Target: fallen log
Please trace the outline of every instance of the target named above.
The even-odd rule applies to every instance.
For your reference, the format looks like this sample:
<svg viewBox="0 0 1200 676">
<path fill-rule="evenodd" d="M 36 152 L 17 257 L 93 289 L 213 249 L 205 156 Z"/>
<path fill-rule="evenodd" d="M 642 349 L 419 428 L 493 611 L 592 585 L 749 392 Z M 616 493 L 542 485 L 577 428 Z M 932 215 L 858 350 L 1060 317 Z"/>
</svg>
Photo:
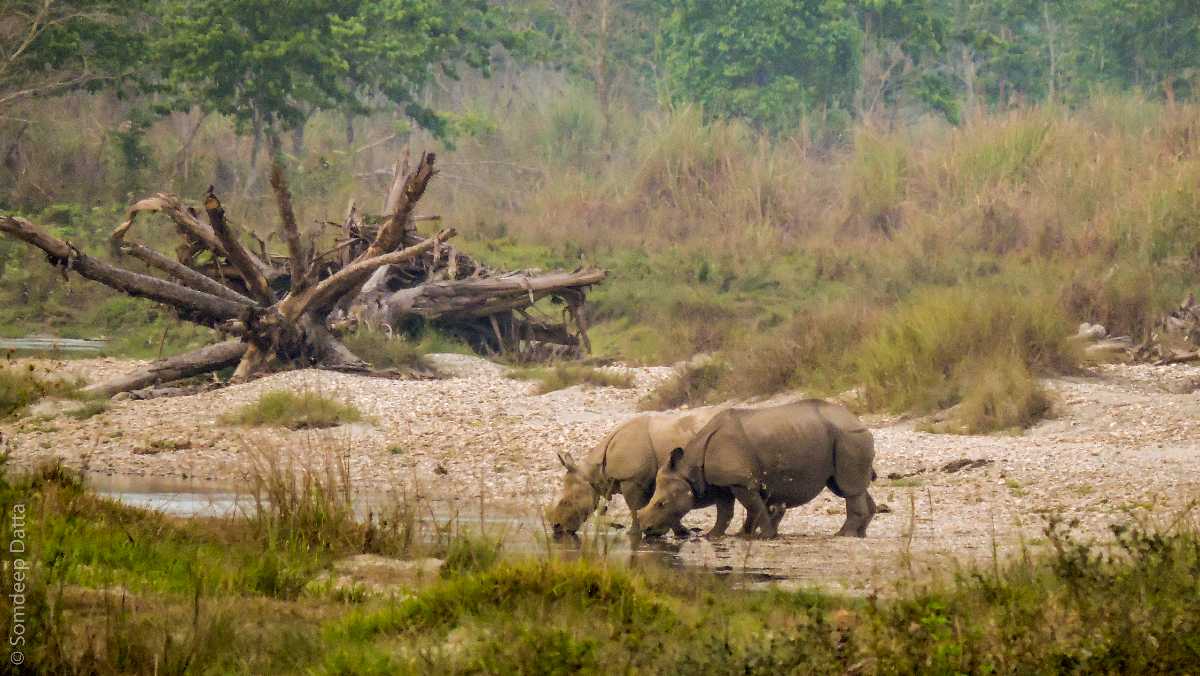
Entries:
<svg viewBox="0 0 1200 676">
<path fill-rule="evenodd" d="M 454 281 L 450 280 L 431 282 L 412 288 L 361 295 L 354 306 L 353 312 L 368 322 L 397 325 L 410 315 L 442 320 L 484 317 L 526 308 L 547 296 L 567 294 L 602 282 L 607 274 L 604 270 L 590 269 L 569 273 L 561 272 L 544 274 L 514 273 L 505 276 Z"/>
<path fill-rule="evenodd" d="M 379 372 L 349 349 L 338 336 L 364 317 L 368 323 L 392 325 L 413 318 L 430 321 L 486 353 L 515 353 L 520 357 L 578 355 L 589 349 L 584 305 L 587 288 L 605 279 L 602 269 L 569 272 L 497 274 L 478 261 L 445 244 L 457 232 L 447 227 L 430 237 L 416 232 L 414 210 L 436 173 L 433 153 L 424 154 L 410 174 L 398 169 L 386 202 L 386 216 L 363 216 L 352 204 L 344 223 L 332 224 L 341 234 L 334 247 L 318 255 L 315 237 L 301 230 L 280 156 L 276 151 L 270 181 L 279 215 L 278 229 L 290 255 L 272 255 L 253 229 L 245 229 L 257 243 L 257 252 L 251 250 L 226 215 L 225 207 L 210 186 L 201 211 L 185 205 L 175 196 L 164 192 L 134 204 L 110 238 L 113 255 L 133 257 L 167 278 L 127 270 L 94 257 L 21 218 L 0 214 L 0 231 L 44 251 L 52 265 L 120 291 L 170 306 L 180 318 L 238 337 L 182 356 L 157 361 L 134 373 L 87 389 L 106 396 L 160 385 L 235 365 L 233 383 L 275 368 L 314 367 L 395 377 L 396 372 Z M 127 237 L 140 213 L 161 212 L 173 221 L 182 240 L 174 259 Z M 547 296 L 564 305 L 561 320 L 535 318 L 527 310 Z"/>
<path fill-rule="evenodd" d="M 243 357 L 249 344 L 239 341 L 225 341 L 182 355 L 156 361 L 133 373 L 109 381 L 84 388 L 83 393 L 91 395 L 109 397 L 121 392 L 137 390 L 211 372 L 237 364 Z"/>
</svg>

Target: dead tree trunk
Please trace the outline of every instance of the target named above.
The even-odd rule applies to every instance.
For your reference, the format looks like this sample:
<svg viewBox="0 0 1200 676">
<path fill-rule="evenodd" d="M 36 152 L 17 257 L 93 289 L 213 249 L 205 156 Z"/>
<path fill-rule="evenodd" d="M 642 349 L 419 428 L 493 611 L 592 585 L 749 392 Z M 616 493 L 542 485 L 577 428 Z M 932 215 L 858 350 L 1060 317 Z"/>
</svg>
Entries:
<svg viewBox="0 0 1200 676">
<path fill-rule="evenodd" d="M 157 361 L 128 376 L 90 387 L 89 391 L 106 396 L 215 371 L 236 364 L 233 381 L 245 380 L 273 368 L 312 367 L 369 372 L 370 365 L 351 352 L 337 335 L 363 318 L 369 323 L 394 324 L 412 316 L 447 323 L 452 331 L 464 335 L 495 334 L 495 341 L 476 344 L 504 351 L 537 341 L 549 341 L 576 352 L 588 346 L 582 308 L 587 287 L 605 279 L 603 270 L 582 270 L 570 273 L 496 275 L 477 261 L 443 245 L 457 233 L 449 227 L 428 238 L 416 233 L 414 210 L 436 173 L 434 154 L 424 154 L 410 174 L 397 173 L 383 218 L 371 218 L 352 208 L 332 250 L 319 255 L 315 237 L 301 233 L 279 151 L 278 137 L 271 137 L 273 160 L 271 182 L 280 216 L 279 230 L 289 256 L 270 256 L 259 239 L 259 255 L 246 246 L 212 187 L 204 198 L 203 216 L 171 194 L 160 194 L 136 203 L 111 236 L 115 255 L 128 256 L 172 278 L 165 279 L 122 268 L 89 255 L 22 218 L 0 214 L 0 231 L 44 251 L 51 264 L 128 294 L 153 300 L 173 308 L 180 318 L 217 329 L 235 338 L 188 354 Z M 127 237 L 142 212 L 160 212 L 171 218 L 182 240 L 174 259 Z M 549 296 L 567 306 L 561 325 L 533 318 L 527 313 L 537 300 Z"/>
</svg>

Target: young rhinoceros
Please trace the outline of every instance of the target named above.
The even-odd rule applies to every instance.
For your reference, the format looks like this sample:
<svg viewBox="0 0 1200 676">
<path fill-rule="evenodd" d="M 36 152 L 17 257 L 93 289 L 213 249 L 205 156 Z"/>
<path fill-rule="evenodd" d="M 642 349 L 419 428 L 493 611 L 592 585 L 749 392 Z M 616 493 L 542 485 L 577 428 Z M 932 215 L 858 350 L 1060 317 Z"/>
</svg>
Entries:
<svg viewBox="0 0 1200 676">
<path fill-rule="evenodd" d="M 728 409 L 715 416 L 684 448 L 675 448 L 657 473 L 655 491 L 648 504 L 637 513 L 637 519 L 648 534 L 661 533 L 716 490 L 728 490 L 747 509 L 747 525 L 743 532 L 753 535 L 757 529 L 766 538 L 775 537 L 783 509 L 808 503 L 826 487 L 847 502 L 847 518 L 838 535 L 863 537 L 877 507 L 866 489 L 875 477 L 873 437 L 858 418 L 843 406 L 819 400 L 806 400 L 774 407 L 758 409 Z M 714 535 L 723 534 L 732 516 L 732 505 L 719 502 Z"/>
<path fill-rule="evenodd" d="M 722 409 L 715 407 L 704 407 L 682 412 L 643 414 L 628 420 L 610 433 L 577 464 L 561 453 L 557 456 L 567 470 L 558 500 L 546 513 L 555 538 L 574 535 L 596 508 L 600 497 L 611 498 L 614 493 L 621 493 L 633 516 L 632 535 L 640 535 L 637 511 L 645 505 L 653 492 L 656 473 L 674 448 L 684 445 Z M 713 500 L 724 499 L 732 507 L 731 494 L 713 491 L 703 500 L 694 504 L 697 508 L 713 504 Z M 685 536 L 687 532 L 677 519 L 664 524 L 663 532 L 669 526 L 677 536 Z"/>
</svg>

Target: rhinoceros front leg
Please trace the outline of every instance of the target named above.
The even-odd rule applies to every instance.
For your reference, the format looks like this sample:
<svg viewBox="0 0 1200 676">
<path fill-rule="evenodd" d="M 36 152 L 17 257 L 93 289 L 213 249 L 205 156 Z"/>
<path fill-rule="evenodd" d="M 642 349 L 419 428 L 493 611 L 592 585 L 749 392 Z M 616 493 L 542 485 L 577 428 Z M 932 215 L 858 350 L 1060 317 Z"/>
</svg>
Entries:
<svg viewBox="0 0 1200 676">
<path fill-rule="evenodd" d="M 764 538 L 773 538 L 777 536 L 777 532 L 772 522 L 771 516 L 760 494 L 757 490 L 748 489 L 743 487 L 732 487 L 731 489 L 735 498 L 743 505 L 747 512 L 747 520 L 746 525 L 743 529 L 743 535 L 753 537 L 756 531 Z"/>
<path fill-rule="evenodd" d="M 865 492 L 862 494 L 846 498 L 847 516 L 843 525 L 836 535 L 840 536 L 865 537 L 867 527 L 875 514 L 876 508 L 875 501 Z"/>
<path fill-rule="evenodd" d="M 637 483 L 630 481 L 622 481 L 619 486 L 620 490 L 631 513 L 631 527 L 629 535 L 633 542 L 640 542 L 642 535 L 637 512 L 647 504 L 652 496 L 652 491 Z"/>
<path fill-rule="evenodd" d="M 722 493 L 715 496 L 715 503 L 717 510 L 716 520 L 712 529 L 705 534 L 705 537 L 709 539 L 720 539 L 725 535 L 733 516 L 734 506 L 734 497 L 730 494 Z"/>
</svg>

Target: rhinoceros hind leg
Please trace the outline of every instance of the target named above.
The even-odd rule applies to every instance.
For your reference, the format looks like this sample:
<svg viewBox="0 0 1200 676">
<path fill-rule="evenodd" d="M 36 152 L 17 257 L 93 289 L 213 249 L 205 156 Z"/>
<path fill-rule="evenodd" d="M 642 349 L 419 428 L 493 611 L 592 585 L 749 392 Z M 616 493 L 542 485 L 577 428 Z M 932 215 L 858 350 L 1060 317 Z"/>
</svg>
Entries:
<svg viewBox="0 0 1200 676">
<path fill-rule="evenodd" d="M 753 538 L 756 531 L 764 538 L 770 539 L 777 536 L 777 532 L 772 522 L 771 516 L 759 492 L 741 487 L 730 487 L 737 500 L 742 503 L 747 512 L 747 524 L 749 532 L 745 526 L 742 533 Z"/>
<path fill-rule="evenodd" d="M 858 495 L 846 498 L 847 516 L 843 525 L 836 535 L 841 536 L 866 537 L 866 529 L 876 510 L 874 500 L 865 492 Z"/>
<path fill-rule="evenodd" d="M 784 503 L 774 503 L 767 506 L 770 516 L 772 529 L 776 532 L 778 532 L 778 528 L 786 513 L 787 508 Z"/>
</svg>

